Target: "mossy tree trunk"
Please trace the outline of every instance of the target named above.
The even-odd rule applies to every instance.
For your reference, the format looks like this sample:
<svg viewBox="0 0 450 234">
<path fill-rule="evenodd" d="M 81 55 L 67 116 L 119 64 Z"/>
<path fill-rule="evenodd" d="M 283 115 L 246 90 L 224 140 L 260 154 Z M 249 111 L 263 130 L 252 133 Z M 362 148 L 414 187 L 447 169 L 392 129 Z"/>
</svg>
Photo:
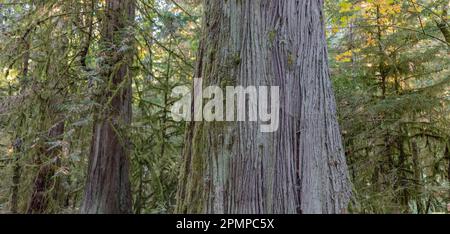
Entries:
<svg viewBox="0 0 450 234">
<path fill-rule="evenodd" d="M 33 214 L 46 213 L 54 213 L 55 211 L 54 207 L 49 208 L 49 204 L 51 200 L 57 201 L 59 194 L 58 183 L 60 182 L 55 176 L 56 169 L 60 166 L 58 164 L 61 151 L 61 146 L 57 147 L 53 146 L 43 147 L 39 150 L 36 163 L 39 167 L 33 186 L 33 192 L 31 196 L 27 211 L 27 213 Z M 48 132 L 47 142 L 53 142 L 60 141 L 64 132 L 64 121 L 59 120 L 59 122 L 50 128 Z"/>
<path fill-rule="evenodd" d="M 327 47 L 324 29 L 323 0 L 230 0 L 226 1 L 204 0 L 204 28 L 195 77 L 202 77 L 204 85 L 233 86 L 280 86 L 280 129 L 273 133 L 260 133 L 260 122 L 192 122 L 188 127 L 178 190 L 176 212 L 181 213 L 345 213 L 351 192 L 347 168 L 336 116 L 336 107 L 330 80 L 327 58 Z"/>
<path fill-rule="evenodd" d="M 131 80 L 130 67 L 132 60 L 132 39 L 128 29 L 134 18 L 135 0 L 106 0 L 105 16 L 103 20 L 102 43 L 103 49 L 102 53 L 103 61 L 101 74 L 104 81 L 100 85 L 100 94 L 97 101 L 103 106 L 96 111 L 89 163 L 87 179 L 81 213 L 132 213 L 129 173 L 129 165 L 130 145 L 127 131 L 131 122 Z"/>
<path fill-rule="evenodd" d="M 11 198 L 10 207 L 11 213 L 15 214 L 18 213 L 19 195 L 19 188 L 20 184 L 22 167 L 20 161 L 22 154 L 22 146 L 23 142 L 21 130 L 21 127 L 24 122 L 22 114 L 17 122 L 16 131 L 13 144 L 14 156 L 14 161 L 12 181 L 11 192 Z M 29 32 L 28 30 L 21 39 L 23 45 L 24 55 L 22 61 L 22 70 L 20 82 L 21 92 L 23 91 L 25 86 L 28 75 L 29 68 L 30 50 L 30 45 L 28 36 Z"/>
<path fill-rule="evenodd" d="M 450 1 L 444 1 L 442 7 L 441 21 L 437 21 L 437 25 L 439 29 L 443 35 L 445 40 L 449 45 L 448 45 L 450 48 L 450 28 L 448 18 L 448 13 Z"/>
<path fill-rule="evenodd" d="M 62 143 L 65 127 L 65 118 L 62 107 L 67 96 L 66 85 L 68 81 L 65 76 L 65 72 L 67 68 L 67 56 L 69 48 L 69 38 L 66 36 L 62 36 L 49 41 L 46 51 L 47 64 L 45 68 L 45 76 L 42 77 L 41 86 L 38 88 L 40 92 L 36 98 L 40 113 L 39 120 L 39 125 L 36 127 L 44 134 L 39 134 L 39 140 L 36 145 L 34 161 L 37 171 L 27 209 L 27 213 L 37 214 L 44 213 L 55 213 L 60 209 L 59 204 L 61 175 L 55 174 L 61 166 L 62 148 Z M 58 19 L 50 32 L 45 36 L 52 37 L 59 31 L 63 31 L 69 23 L 65 17 Z M 38 83 L 40 80 L 33 80 L 32 83 Z M 29 72 L 23 72 L 25 75 Z"/>
</svg>

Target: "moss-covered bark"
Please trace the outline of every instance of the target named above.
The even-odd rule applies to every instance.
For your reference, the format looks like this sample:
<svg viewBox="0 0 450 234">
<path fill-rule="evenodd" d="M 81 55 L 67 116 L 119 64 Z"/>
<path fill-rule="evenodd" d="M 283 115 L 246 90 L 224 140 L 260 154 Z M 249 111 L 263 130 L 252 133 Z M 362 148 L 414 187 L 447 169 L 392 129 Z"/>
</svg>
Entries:
<svg viewBox="0 0 450 234">
<path fill-rule="evenodd" d="M 131 72 L 130 72 L 132 40 L 126 27 L 134 20 L 135 0 L 106 0 L 105 16 L 103 20 L 102 43 L 105 48 L 103 52 L 104 60 L 101 73 L 104 82 L 99 93 L 98 101 L 102 106 L 96 114 L 94 123 L 87 179 L 81 213 L 132 213 L 130 181 L 129 176 L 129 168 L 130 144 L 127 132 L 131 123 L 131 96 Z M 124 50 L 125 45 L 128 49 Z"/>
<path fill-rule="evenodd" d="M 280 86 L 281 99 L 280 129 L 273 133 L 260 133 L 260 122 L 190 123 L 188 127 L 178 190 L 176 212 L 183 213 L 345 213 L 350 194 L 350 185 L 336 116 L 335 103 L 329 78 L 326 43 L 324 30 L 323 1 L 276 0 L 254 1 L 231 0 L 225 1 L 205 0 L 204 5 L 205 9 L 204 24 L 196 76 L 204 79 L 204 85 L 233 86 Z"/>
</svg>

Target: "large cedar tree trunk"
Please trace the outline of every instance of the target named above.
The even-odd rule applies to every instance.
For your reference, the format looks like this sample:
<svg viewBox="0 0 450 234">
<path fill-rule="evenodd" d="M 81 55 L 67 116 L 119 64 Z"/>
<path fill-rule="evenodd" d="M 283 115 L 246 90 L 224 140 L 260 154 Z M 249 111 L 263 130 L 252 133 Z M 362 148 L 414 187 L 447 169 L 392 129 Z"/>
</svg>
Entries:
<svg viewBox="0 0 450 234">
<path fill-rule="evenodd" d="M 234 86 L 280 86 L 280 129 L 273 133 L 260 133 L 259 122 L 192 122 L 188 128 L 178 191 L 176 212 L 181 213 L 345 213 L 351 192 L 341 138 L 336 117 L 336 107 L 331 84 L 327 58 L 327 48 L 324 27 L 323 0 L 230 0 L 226 1 L 204 0 L 204 26 L 196 77 L 203 77 L 203 85 Z"/>
<path fill-rule="evenodd" d="M 128 29 L 134 18 L 134 0 L 107 0 L 103 25 L 102 40 L 104 63 L 102 74 L 104 81 L 101 93 L 97 102 L 102 103 L 102 108 L 97 111 L 93 128 L 93 133 L 87 179 L 81 213 L 131 213 L 131 196 L 129 176 L 129 164 L 130 144 L 127 135 L 127 130 L 131 122 L 131 76 L 130 72 L 132 40 Z"/>
</svg>

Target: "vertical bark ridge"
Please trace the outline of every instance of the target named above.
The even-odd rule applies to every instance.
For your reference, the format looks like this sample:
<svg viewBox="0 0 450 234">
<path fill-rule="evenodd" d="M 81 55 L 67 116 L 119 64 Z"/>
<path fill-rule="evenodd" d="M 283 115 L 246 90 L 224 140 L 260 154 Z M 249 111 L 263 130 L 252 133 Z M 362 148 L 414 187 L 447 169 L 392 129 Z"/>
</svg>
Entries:
<svg viewBox="0 0 450 234">
<path fill-rule="evenodd" d="M 132 47 L 132 40 L 126 29 L 134 19 L 134 12 L 135 4 L 133 0 L 107 0 L 102 36 L 103 44 L 107 49 L 102 52 L 105 59 L 102 75 L 105 80 L 106 87 L 102 87 L 102 94 L 99 98 L 99 102 L 105 107 L 96 113 L 92 138 L 87 179 L 81 213 L 132 213 L 130 180 L 129 175 L 129 157 L 131 149 L 129 140 L 127 136 L 127 128 L 131 123 L 132 112 L 131 107 L 131 98 L 132 94 L 131 83 L 131 72 L 129 68 L 132 58 L 130 49 L 123 50 L 123 46 Z"/>
<path fill-rule="evenodd" d="M 197 76 L 204 78 L 204 86 L 217 85 L 223 88 L 227 86 L 280 86 L 280 126 L 278 131 L 273 133 L 261 133 L 259 127 L 261 122 L 239 122 L 191 123 L 187 134 L 181 176 L 188 178 L 179 184 L 177 213 L 345 213 L 350 194 L 350 184 L 336 116 L 336 109 L 328 70 L 327 53 L 322 9 L 324 1 L 306 0 L 211 1 L 205 0 L 204 25 Z"/>
</svg>

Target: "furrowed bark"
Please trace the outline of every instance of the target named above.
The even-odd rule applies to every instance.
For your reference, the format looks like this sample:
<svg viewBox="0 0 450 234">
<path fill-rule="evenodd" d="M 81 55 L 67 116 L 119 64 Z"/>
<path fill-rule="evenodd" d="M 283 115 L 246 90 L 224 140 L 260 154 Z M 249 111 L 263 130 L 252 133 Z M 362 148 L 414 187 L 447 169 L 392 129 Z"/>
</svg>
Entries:
<svg viewBox="0 0 450 234">
<path fill-rule="evenodd" d="M 102 104 L 102 107 L 95 116 L 87 179 L 81 213 L 131 213 L 132 207 L 129 174 L 129 163 L 130 145 L 126 131 L 131 122 L 131 77 L 129 68 L 132 58 L 130 49 L 123 50 L 123 46 L 132 47 L 132 40 L 127 31 L 127 27 L 134 18 L 134 0 L 107 0 L 106 5 L 102 39 L 102 43 L 105 48 L 103 52 L 104 61 L 102 73 L 105 82 L 98 102 Z"/>
<path fill-rule="evenodd" d="M 235 0 L 221 1 L 205 0 L 204 5 L 204 26 L 196 77 L 202 77 L 204 85 L 230 86 L 279 86 L 281 96 L 280 129 L 273 133 L 260 133 L 260 122 L 191 122 L 188 127 L 178 190 L 176 213 L 345 213 L 350 195 L 350 184 L 336 116 L 336 108 L 331 85 L 327 59 L 327 47 L 324 29 L 323 0 Z"/>
</svg>

